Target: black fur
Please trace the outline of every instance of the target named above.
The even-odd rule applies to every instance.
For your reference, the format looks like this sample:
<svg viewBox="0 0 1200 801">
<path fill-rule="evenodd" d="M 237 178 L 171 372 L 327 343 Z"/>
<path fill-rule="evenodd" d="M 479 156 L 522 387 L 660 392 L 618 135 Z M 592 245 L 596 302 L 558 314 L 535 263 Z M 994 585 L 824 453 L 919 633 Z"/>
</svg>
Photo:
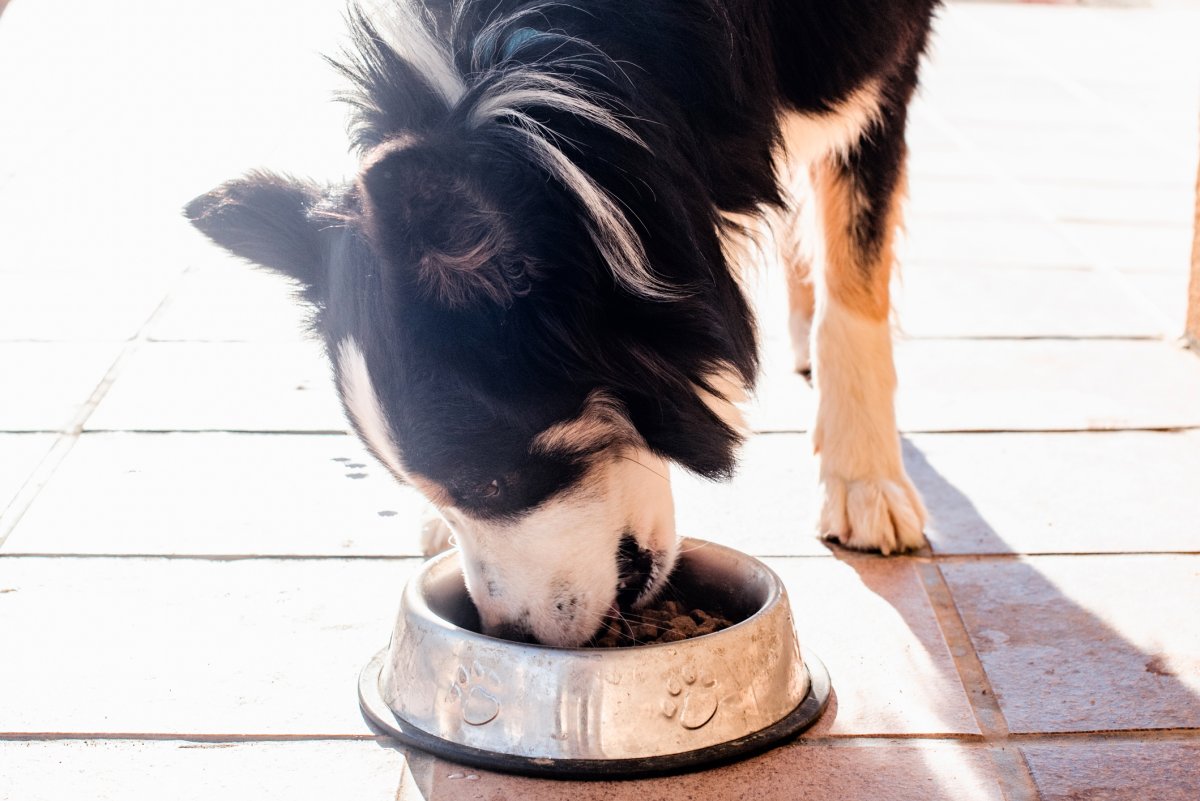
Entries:
<svg viewBox="0 0 1200 801">
<path fill-rule="evenodd" d="M 621 401 L 638 432 L 653 450 L 707 477 L 728 476 L 740 437 L 709 410 L 697 393 L 715 370 L 730 369 L 750 387 L 758 369 L 753 317 L 721 248 L 722 212 L 750 213 L 782 202 L 774 167 L 782 111 L 827 111 L 870 78 L 880 81 L 886 95 L 883 120 L 841 166 L 871 192 L 888 192 L 898 179 L 905 112 L 936 0 L 643 0 L 594 0 L 540 4 L 517 0 L 468 0 L 459 8 L 431 2 L 428 24 L 453 55 L 465 84 L 465 98 L 452 109 L 416 67 L 384 43 L 372 22 L 352 11 L 353 46 L 337 66 L 355 85 L 344 97 L 356 110 L 352 137 L 365 162 L 361 176 L 349 186 L 321 189 L 258 172 L 192 202 L 186 213 L 209 237 L 238 254 L 303 281 L 333 356 L 346 336 L 360 343 L 407 468 L 447 487 L 458 507 L 482 516 L 519 514 L 575 481 L 584 467 L 575 457 L 535 452 L 529 443 L 549 425 L 578 415 L 589 392 L 603 387 Z M 624 209 L 659 280 L 675 290 L 669 299 L 641 296 L 620 283 L 596 246 L 577 197 L 514 146 L 520 133 L 508 119 L 474 126 L 463 111 L 522 66 L 586 90 L 619 116 L 636 138 L 560 108 L 534 104 L 520 109 Z M 880 238 L 880 210 L 867 210 L 855 227 L 865 249 Z"/>
</svg>

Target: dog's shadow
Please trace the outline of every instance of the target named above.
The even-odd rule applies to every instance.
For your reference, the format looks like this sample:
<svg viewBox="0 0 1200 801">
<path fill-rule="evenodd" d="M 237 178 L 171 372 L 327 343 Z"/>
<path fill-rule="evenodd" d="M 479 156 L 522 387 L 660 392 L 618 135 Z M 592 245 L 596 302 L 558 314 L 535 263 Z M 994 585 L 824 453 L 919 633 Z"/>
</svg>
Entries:
<svg viewBox="0 0 1200 801">
<path fill-rule="evenodd" d="M 833 558 L 853 569 L 864 586 L 892 607 L 927 650 L 930 665 L 938 666 L 945 687 L 961 686 L 984 736 L 1019 734 L 1195 727 L 1200 721 L 1200 696 L 1180 678 L 1168 655 L 1139 646 L 1091 610 L 1077 602 L 1038 569 L 1061 554 L 1028 558 L 1009 545 L 966 495 L 941 473 L 911 440 L 902 441 L 906 468 L 927 502 L 932 520 L 933 546 L 900 559 L 872 556 L 829 545 Z M 914 568 L 926 591 L 927 604 L 915 604 L 897 592 L 896 574 Z M 837 714 L 834 702 L 810 735 L 828 733 Z M 930 637 L 929 615 L 936 620 L 942 641 Z M 954 542 L 970 542 L 968 553 L 956 553 Z M 1080 560 L 1098 558 L 1083 554 L 1069 558 Z M 920 732 L 934 736 L 954 732 Z M 1001 558 L 978 559 L 981 553 Z M 1108 699 L 1099 708 L 1096 699 Z"/>
</svg>

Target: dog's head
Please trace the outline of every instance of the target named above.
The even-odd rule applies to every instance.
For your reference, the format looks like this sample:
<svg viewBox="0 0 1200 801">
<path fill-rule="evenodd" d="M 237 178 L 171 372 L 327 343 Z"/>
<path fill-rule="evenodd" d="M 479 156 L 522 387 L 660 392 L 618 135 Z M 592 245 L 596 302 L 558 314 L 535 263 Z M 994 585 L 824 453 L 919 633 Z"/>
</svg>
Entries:
<svg viewBox="0 0 1200 801">
<path fill-rule="evenodd" d="M 466 88 L 457 71 L 432 74 L 388 45 L 362 17 L 354 18 L 359 54 L 342 68 L 358 84 L 360 173 L 348 184 L 330 188 L 261 171 L 225 184 L 190 203 L 185 213 L 200 230 L 231 252 L 298 280 L 335 368 L 338 389 L 352 426 L 379 462 L 434 503 L 458 537 L 468 586 L 486 630 L 558 645 L 576 645 L 592 637 L 612 608 L 636 605 L 654 596 L 673 567 L 676 551 L 668 459 L 712 478 L 730 473 L 737 438 L 714 376 L 731 373 L 744 385 L 755 367 L 750 317 L 736 284 L 725 272 L 709 212 L 692 210 L 685 189 L 665 180 L 652 197 L 640 182 L 605 180 L 584 149 L 568 154 L 536 126 L 567 125 L 578 142 L 607 145 L 653 178 L 667 173 L 646 143 L 589 93 L 509 66 Z M 705 237 L 690 230 L 689 215 L 707 221 Z M 634 207 L 638 222 L 618 208 Z"/>
</svg>

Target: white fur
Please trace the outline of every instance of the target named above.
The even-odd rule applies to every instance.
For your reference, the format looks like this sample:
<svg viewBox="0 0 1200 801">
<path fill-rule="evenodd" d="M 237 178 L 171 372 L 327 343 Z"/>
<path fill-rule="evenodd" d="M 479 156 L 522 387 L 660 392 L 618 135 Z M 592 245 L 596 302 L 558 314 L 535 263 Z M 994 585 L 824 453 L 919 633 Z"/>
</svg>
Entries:
<svg viewBox="0 0 1200 801">
<path fill-rule="evenodd" d="M 427 13 L 410 0 L 367 0 L 370 18 L 377 21 L 378 30 L 388 46 L 410 63 L 425 80 L 443 99 L 449 108 L 457 104 L 466 91 L 465 82 L 455 66 L 448 48 L 434 37 Z"/>
<path fill-rule="evenodd" d="M 855 549 L 878 550 L 884 554 L 923 546 L 926 511 L 903 466 L 894 410 L 896 379 L 893 363 L 891 333 L 887 320 L 875 321 L 854 313 L 821 292 L 818 297 L 813 345 L 816 358 L 814 377 L 818 394 L 817 418 L 813 430 L 813 446 L 819 456 L 820 506 L 818 532 Z"/>
<path fill-rule="evenodd" d="M 613 111 L 616 99 L 590 90 L 562 76 L 568 72 L 594 70 L 593 60 L 606 58 L 597 50 L 594 58 L 580 57 L 559 60 L 565 68 L 563 74 L 553 74 L 544 63 L 540 69 L 503 66 L 503 72 L 485 62 L 482 41 L 496 48 L 501 32 L 523 17 L 535 16 L 542 7 L 553 4 L 541 4 L 490 22 L 477 38 L 477 47 L 471 58 L 480 82 L 488 81 L 487 87 L 466 113 L 470 126 L 503 125 L 514 134 L 509 140 L 578 199 L 587 217 L 589 234 L 620 284 L 633 293 L 650 299 L 668 299 L 680 291 L 666 284 L 653 271 L 639 237 L 620 206 L 594 180 L 561 150 L 554 134 L 527 112 L 540 107 L 574 114 L 644 147 L 638 135 Z M 394 13 L 374 1 L 371 6 L 390 47 L 412 64 L 452 109 L 459 104 L 466 92 L 466 81 L 457 68 L 446 45 L 435 38 L 425 17 L 409 0 L 399 2 Z M 588 43 L 570 39 L 586 48 Z"/>
<path fill-rule="evenodd" d="M 794 367 L 797 372 L 808 372 L 811 368 L 811 352 L 810 343 L 812 328 L 812 321 L 806 313 L 800 310 L 794 310 L 789 313 L 788 324 L 794 359 Z"/>
<path fill-rule="evenodd" d="M 430 504 L 424 511 L 422 515 L 419 541 L 422 553 L 427 559 L 453 547 L 456 543 L 452 530 L 435 506 Z"/>
<path fill-rule="evenodd" d="M 353 338 L 347 338 L 338 343 L 337 371 L 343 405 L 347 413 L 354 422 L 362 438 L 375 455 L 394 475 L 407 481 L 405 467 L 376 393 L 361 349 Z"/>
<path fill-rule="evenodd" d="M 779 160 L 791 163 L 809 164 L 830 153 L 846 153 L 850 147 L 859 141 L 866 130 L 878 117 L 880 94 L 878 81 L 869 81 L 856 90 L 846 99 L 826 113 L 802 113 L 794 112 L 783 115 L 781 122 L 785 152 Z"/>
<path fill-rule="evenodd" d="M 620 284 L 635 294 L 652 299 L 665 299 L 678 293 L 658 278 L 650 266 L 639 236 L 612 197 L 553 143 L 546 132 L 527 114 L 510 114 L 510 120 L 519 124 L 512 126 L 514 143 L 525 151 L 527 156 L 542 169 L 557 180 L 580 201 L 586 214 L 586 221 L 590 237 Z"/>
<path fill-rule="evenodd" d="M 642 598 L 649 598 L 661 588 L 677 557 L 673 502 L 667 464 L 646 450 L 633 448 L 607 453 L 578 486 L 513 522 L 474 519 L 453 508 L 442 510 L 462 551 L 466 583 L 486 629 L 521 620 L 540 643 L 576 647 L 591 637 L 617 597 L 617 555 L 621 536 L 630 531 L 641 547 L 659 553 L 658 568 Z M 558 609 L 573 597 L 576 604 Z"/>
<path fill-rule="evenodd" d="M 602 444 L 618 442 L 628 444 L 643 441 L 629 419 L 623 403 L 606 390 L 593 390 L 586 400 L 583 412 L 575 418 L 553 425 L 536 436 L 531 445 L 531 452 L 554 454 L 576 454 L 589 451 Z"/>
</svg>

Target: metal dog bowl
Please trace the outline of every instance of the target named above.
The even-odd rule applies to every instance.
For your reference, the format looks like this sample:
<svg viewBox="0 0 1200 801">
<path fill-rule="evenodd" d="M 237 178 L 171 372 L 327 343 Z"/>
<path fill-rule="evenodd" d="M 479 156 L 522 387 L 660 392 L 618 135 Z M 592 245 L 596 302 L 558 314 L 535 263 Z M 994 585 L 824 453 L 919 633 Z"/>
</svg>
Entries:
<svg viewBox="0 0 1200 801">
<path fill-rule="evenodd" d="M 367 665 L 359 677 L 359 701 L 368 718 L 400 741 L 459 763 L 521 773 L 566 776 L 627 776 L 678 771 L 758 752 L 809 727 L 823 712 L 831 689 L 824 665 L 810 652 L 802 660 L 784 587 L 776 574 L 754 558 L 732 549 L 698 540 L 686 540 L 671 585 L 686 599 L 738 623 L 722 631 L 678 642 L 615 648 L 561 648 L 512 642 L 478 634 L 478 616 L 466 592 L 456 550 L 429 561 L 405 588 L 391 643 Z"/>
</svg>

